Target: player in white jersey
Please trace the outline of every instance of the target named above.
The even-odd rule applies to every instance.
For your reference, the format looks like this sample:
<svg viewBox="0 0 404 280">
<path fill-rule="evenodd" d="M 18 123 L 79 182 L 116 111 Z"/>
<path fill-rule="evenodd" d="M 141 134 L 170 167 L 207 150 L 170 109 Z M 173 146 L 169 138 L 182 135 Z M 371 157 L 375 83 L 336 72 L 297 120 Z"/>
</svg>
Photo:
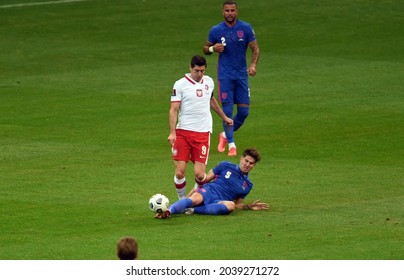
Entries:
<svg viewBox="0 0 404 280">
<path fill-rule="evenodd" d="M 175 168 L 174 184 L 179 198 L 184 198 L 186 195 L 186 181 L 185 174 L 188 161 L 191 160 L 194 164 L 194 169 L 195 181 L 198 186 L 202 186 L 206 178 L 206 165 L 208 160 L 210 145 L 210 135 L 212 132 L 212 116 L 209 109 L 214 110 L 224 122 L 231 126 L 234 121 L 225 115 L 217 101 L 213 95 L 214 83 L 210 77 L 204 75 L 207 65 L 206 60 L 203 56 L 196 55 L 191 58 L 190 72 L 179 80 L 175 82 L 171 97 L 171 104 L 169 114 L 169 121 L 170 133 L 167 140 L 172 147 L 172 155 L 174 160 Z"/>
</svg>

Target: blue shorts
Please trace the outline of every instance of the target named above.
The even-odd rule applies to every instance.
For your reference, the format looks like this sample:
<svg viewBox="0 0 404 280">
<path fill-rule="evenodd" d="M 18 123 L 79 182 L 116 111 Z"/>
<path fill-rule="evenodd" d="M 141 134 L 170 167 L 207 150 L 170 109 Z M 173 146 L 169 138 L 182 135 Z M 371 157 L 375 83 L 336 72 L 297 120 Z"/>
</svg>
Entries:
<svg viewBox="0 0 404 280">
<path fill-rule="evenodd" d="M 233 80 L 226 79 L 222 79 L 218 80 L 218 84 L 219 100 L 222 104 L 228 103 L 237 104 L 250 104 L 250 90 L 248 84 L 248 78 L 243 79 Z"/>
<path fill-rule="evenodd" d="M 216 196 L 216 194 L 212 192 L 208 185 L 203 186 L 205 187 L 199 188 L 195 191 L 199 193 L 203 196 L 203 203 L 200 205 L 206 205 L 214 203 L 217 203 L 223 200 Z"/>
</svg>

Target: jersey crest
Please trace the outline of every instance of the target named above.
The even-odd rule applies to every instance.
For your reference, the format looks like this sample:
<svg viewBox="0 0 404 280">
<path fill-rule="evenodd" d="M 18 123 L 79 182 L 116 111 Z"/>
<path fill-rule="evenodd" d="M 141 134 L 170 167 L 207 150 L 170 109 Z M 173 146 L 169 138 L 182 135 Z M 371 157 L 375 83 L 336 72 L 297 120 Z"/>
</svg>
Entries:
<svg viewBox="0 0 404 280">
<path fill-rule="evenodd" d="M 244 190 L 245 191 L 248 186 L 248 185 L 246 181 L 243 181 L 243 183 L 242 187 Z"/>
<path fill-rule="evenodd" d="M 238 32 L 237 30 L 237 35 L 239 39 L 239 41 L 243 41 L 244 39 L 243 40 L 244 35 L 244 31 L 243 30 L 239 30 Z"/>
</svg>

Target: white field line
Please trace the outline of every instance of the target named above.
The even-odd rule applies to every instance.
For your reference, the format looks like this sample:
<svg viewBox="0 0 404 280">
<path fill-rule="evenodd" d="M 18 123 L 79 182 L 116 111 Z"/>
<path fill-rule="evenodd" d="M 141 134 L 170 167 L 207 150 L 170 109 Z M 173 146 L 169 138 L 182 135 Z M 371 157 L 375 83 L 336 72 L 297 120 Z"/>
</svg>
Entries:
<svg viewBox="0 0 404 280">
<path fill-rule="evenodd" d="M 54 1 L 42 2 L 22 3 L 5 5 L 0 5 L 0 8 L 12 8 L 19 7 L 36 6 L 43 5 L 56 4 L 69 3 L 73 2 L 77 2 L 92 1 L 90 0 L 62 0 L 58 1 Z"/>
</svg>

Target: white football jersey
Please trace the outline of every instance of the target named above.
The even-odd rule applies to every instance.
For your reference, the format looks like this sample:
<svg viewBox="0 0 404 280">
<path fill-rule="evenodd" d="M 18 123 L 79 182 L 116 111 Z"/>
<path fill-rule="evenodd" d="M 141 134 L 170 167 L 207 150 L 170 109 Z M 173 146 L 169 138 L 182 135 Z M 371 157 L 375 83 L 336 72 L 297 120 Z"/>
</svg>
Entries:
<svg viewBox="0 0 404 280">
<path fill-rule="evenodd" d="M 210 101 L 213 93 L 214 87 L 213 79 L 208 76 L 203 76 L 200 82 L 194 81 L 190 76 L 190 74 L 186 74 L 183 78 L 175 82 L 171 98 L 171 102 L 181 102 L 179 112 L 177 128 L 197 132 L 212 132 L 212 116 L 210 110 Z"/>
</svg>

